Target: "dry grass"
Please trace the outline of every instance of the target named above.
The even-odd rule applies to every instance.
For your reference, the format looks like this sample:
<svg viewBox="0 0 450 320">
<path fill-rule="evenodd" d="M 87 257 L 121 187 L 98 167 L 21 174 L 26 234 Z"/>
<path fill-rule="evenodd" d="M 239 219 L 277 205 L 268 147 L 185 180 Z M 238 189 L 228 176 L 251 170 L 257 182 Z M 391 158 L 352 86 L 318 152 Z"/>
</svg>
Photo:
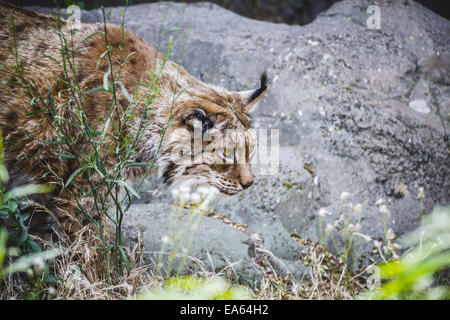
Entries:
<svg viewBox="0 0 450 320">
<path fill-rule="evenodd" d="M 6 277 L 3 282 L 0 282 L 0 300 L 20 300 L 24 299 L 25 293 L 33 290 L 33 286 L 21 275 L 13 274 Z"/>
<path fill-rule="evenodd" d="M 53 263 L 53 274 L 60 279 L 54 284 L 46 285 L 41 293 L 41 299 L 70 300 L 95 300 L 126 299 L 134 296 L 144 288 L 162 283 L 151 271 L 151 266 L 143 264 L 142 257 L 137 256 L 142 247 L 141 242 L 132 247 L 125 250 L 130 260 L 137 260 L 136 264 L 130 268 L 130 273 L 124 276 L 113 279 L 112 284 L 108 283 L 107 269 L 101 255 L 102 251 L 95 249 L 101 242 L 89 227 L 85 227 L 75 234 L 70 242 L 65 238 L 60 238 L 58 243 L 51 242 L 38 239 L 46 249 L 57 247 L 65 248 L 63 252 Z M 27 292 L 33 291 L 33 286 L 26 275 L 17 275 L 8 276 L 0 285 L 0 299 L 23 299 Z"/>
<path fill-rule="evenodd" d="M 345 268 L 340 260 L 330 253 L 321 245 L 315 242 L 309 241 L 301 241 L 304 249 L 303 254 L 306 259 L 302 262 L 308 267 L 299 282 L 292 277 L 283 277 L 275 275 L 268 276 L 263 278 L 260 285 L 255 294 L 257 299 L 296 300 L 312 299 L 341 300 L 351 300 L 358 294 L 367 289 L 366 283 L 365 272 L 352 277 L 347 282 L 345 278 Z"/>
<path fill-rule="evenodd" d="M 56 299 L 78 299 L 82 300 L 89 299 L 123 299 L 134 296 L 138 293 L 145 287 L 156 284 L 159 280 L 150 272 L 150 266 L 144 266 L 142 259 L 137 256 L 141 248 L 141 243 L 136 244 L 133 248 L 129 248 L 125 250 L 128 257 L 133 261 L 138 259 L 137 263 L 130 269 L 130 273 L 121 277 L 116 277 L 109 285 L 106 267 L 104 261 L 101 256 L 102 251 L 94 248 L 99 245 L 99 241 L 90 229 L 87 227 L 79 231 L 76 235 L 76 240 L 71 243 L 60 257 L 55 261 L 54 268 L 55 275 L 62 279 L 52 290 L 48 290 L 43 298 Z M 116 274 L 113 269 L 113 274 Z"/>
<path fill-rule="evenodd" d="M 133 298 L 145 289 L 162 287 L 165 279 L 155 274 L 155 264 L 145 264 L 142 257 L 143 249 L 141 242 L 125 251 L 131 260 L 138 260 L 127 275 L 113 279 L 113 284 L 108 284 L 107 271 L 103 260 L 100 255 L 102 251 L 94 249 L 100 243 L 94 232 L 86 227 L 79 231 L 76 235 L 75 240 L 68 244 L 67 240 L 60 239 L 58 244 L 47 242 L 43 243 L 46 248 L 65 247 L 63 254 L 54 261 L 53 274 L 62 280 L 43 288 L 42 299 L 106 300 L 127 299 Z M 282 276 L 275 273 L 268 274 L 261 280 L 257 288 L 250 288 L 255 299 L 286 300 L 319 299 L 342 300 L 348 300 L 366 289 L 365 280 L 362 274 L 350 278 L 348 284 L 345 278 L 345 269 L 340 261 L 324 249 L 324 247 L 313 242 L 303 242 L 305 260 L 304 263 L 309 267 L 300 281 L 295 280 L 292 275 Z M 33 287 L 25 276 L 9 276 L 0 287 L 0 299 L 23 299 L 26 292 L 32 291 Z M 205 270 L 195 276 L 210 277 L 225 276 L 226 270 L 217 274 Z M 230 270 L 234 267 L 230 265 Z"/>
<path fill-rule="evenodd" d="M 130 274 L 114 279 L 114 284 L 108 284 L 105 265 L 99 255 L 100 251 L 92 249 L 98 244 L 94 234 L 87 227 L 77 234 L 77 241 L 72 242 L 54 264 L 54 274 L 62 280 L 55 284 L 47 286 L 43 289 L 42 299 L 106 300 L 125 299 L 133 298 L 148 287 L 155 288 L 163 286 L 164 280 L 154 274 L 155 265 L 144 264 L 143 258 L 130 270 Z M 260 280 L 258 288 L 250 288 L 255 299 L 286 300 L 318 299 L 347 300 L 352 299 L 358 293 L 365 289 L 364 280 L 361 276 L 351 279 L 350 288 L 346 285 L 344 268 L 338 266 L 339 273 L 328 270 L 328 253 L 317 246 L 310 248 L 308 268 L 301 281 L 297 281 L 290 276 L 284 277 L 274 274 L 269 274 Z M 1 288 L 0 299 L 24 299 L 24 293 L 32 291 L 33 287 L 27 279 L 16 275 L 6 279 Z M 142 248 L 140 243 L 126 251 L 131 259 L 136 258 Z M 198 274 L 204 277 L 224 276 L 223 271 L 220 275 L 204 271 Z M 47 243 L 47 247 L 54 247 L 55 244 Z"/>
<path fill-rule="evenodd" d="M 146 288 L 156 288 L 164 286 L 164 279 L 156 274 L 156 263 L 149 264 L 144 261 L 143 257 L 145 252 L 141 241 L 125 250 L 128 258 L 136 263 L 131 266 L 129 274 L 115 277 L 109 284 L 107 269 L 104 260 L 101 256 L 103 251 L 95 248 L 102 244 L 95 231 L 86 226 L 69 238 L 61 234 L 57 243 L 36 239 L 47 249 L 58 247 L 65 248 L 62 254 L 53 262 L 53 274 L 61 280 L 53 284 L 44 286 L 40 298 L 56 300 L 98 300 L 132 299 Z M 330 253 L 321 245 L 315 242 L 304 240 L 298 240 L 303 248 L 304 264 L 308 267 L 302 279 L 298 281 L 290 274 L 284 276 L 272 268 L 260 281 L 257 287 L 250 289 L 255 299 L 286 300 L 316 299 L 349 300 L 359 293 L 367 289 L 365 284 L 364 273 L 358 275 L 347 280 L 345 276 L 345 269 L 341 260 Z M 7 277 L 0 286 L 0 299 L 23 299 L 26 293 L 34 290 L 33 285 L 25 275 L 15 275 Z M 223 270 L 216 272 L 194 257 L 188 257 L 189 261 L 197 265 L 197 271 L 186 269 L 194 276 L 208 278 L 218 277 L 229 278 L 234 268 L 233 262 Z M 264 251 L 265 256 L 274 261 L 278 258 Z M 112 274 L 120 274 L 114 270 L 112 265 Z"/>
</svg>

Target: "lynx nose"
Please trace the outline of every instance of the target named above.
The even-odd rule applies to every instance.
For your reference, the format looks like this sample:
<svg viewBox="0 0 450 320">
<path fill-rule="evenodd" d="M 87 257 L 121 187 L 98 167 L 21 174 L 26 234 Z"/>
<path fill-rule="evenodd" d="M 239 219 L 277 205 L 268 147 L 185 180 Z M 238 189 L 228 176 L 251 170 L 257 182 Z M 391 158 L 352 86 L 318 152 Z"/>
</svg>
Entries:
<svg viewBox="0 0 450 320">
<path fill-rule="evenodd" d="M 240 183 L 244 189 L 248 188 L 252 185 L 254 181 L 254 177 L 251 171 L 251 167 L 250 164 L 241 164 L 243 165 L 238 165 L 238 178 Z"/>
</svg>

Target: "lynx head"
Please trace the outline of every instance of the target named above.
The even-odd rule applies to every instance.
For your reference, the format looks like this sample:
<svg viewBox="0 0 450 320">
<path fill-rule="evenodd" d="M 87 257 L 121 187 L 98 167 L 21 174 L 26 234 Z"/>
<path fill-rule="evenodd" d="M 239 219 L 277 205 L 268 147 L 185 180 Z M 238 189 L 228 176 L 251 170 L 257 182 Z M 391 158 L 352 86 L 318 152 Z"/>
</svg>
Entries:
<svg viewBox="0 0 450 320">
<path fill-rule="evenodd" d="M 230 92 L 220 87 L 205 84 L 197 80 L 188 84 L 187 88 L 173 106 L 173 115 L 159 159 L 159 175 L 173 188 L 185 186 L 195 189 L 205 185 L 215 187 L 222 195 L 229 196 L 234 195 L 252 185 L 254 178 L 251 168 L 250 160 L 255 152 L 257 143 L 256 133 L 252 127 L 249 113 L 255 110 L 258 103 L 267 90 L 268 77 L 265 71 L 261 77 L 261 83 L 259 89 L 239 92 Z"/>
</svg>

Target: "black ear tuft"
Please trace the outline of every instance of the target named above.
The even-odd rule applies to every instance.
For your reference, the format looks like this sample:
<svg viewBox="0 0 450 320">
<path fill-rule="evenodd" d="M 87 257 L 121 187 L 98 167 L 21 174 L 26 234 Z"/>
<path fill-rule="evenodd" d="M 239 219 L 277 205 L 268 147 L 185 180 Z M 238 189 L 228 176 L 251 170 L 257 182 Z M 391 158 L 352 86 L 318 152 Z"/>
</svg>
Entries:
<svg viewBox="0 0 450 320">
<path fill-rule="evenodd" d="M 261 83 L 260 88 L 265 90 L 266 88 L 267 90 L 267 85 L 269 81 L 269 77 L 266 69 L 261 75 Z"/>
<path fill-rule="evenodd" d="M 261 80 L 260 87 L 260 88 L 254 91 L 252 95 L 250 97 L 248 101 L 248 103 L 252 103 L 255 100 L 263 93 L 267 90 L 267 85 L 269 81 L 269 78 L 266 70 L 261 75 L 260 82 Z"/>
</svg>

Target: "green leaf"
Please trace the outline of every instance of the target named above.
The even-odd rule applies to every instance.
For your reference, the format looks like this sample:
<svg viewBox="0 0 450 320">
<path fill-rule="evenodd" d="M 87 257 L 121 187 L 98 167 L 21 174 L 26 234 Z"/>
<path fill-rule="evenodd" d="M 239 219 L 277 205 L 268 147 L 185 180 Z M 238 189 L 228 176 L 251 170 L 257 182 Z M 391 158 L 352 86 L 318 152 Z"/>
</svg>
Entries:
<svg viewBox="0 0 450 320">
<path fill-rule="evenodd" d="M 47 100 L 50 105 L 52 115 L 55 116 L 56 114 L 56 109 L 54 103 L 54 102 L 51 95 L 54 84 L 53 82 L 49 89 L 49 91 L 47 95 Z"/>
<path fill-rule="evenodd" d="M 99 87 L 95 88 L 88 90 L 83 93 L 83 95 L 85 95 L 97 92 L 104 91 L 105 91 L 104 87 Z"/>
<path fill-rule="evenodd" d="M 55 258 L 62 253 L 60 249 L 53 249 L 47 251 L 36 253 L 30 254 L 22 257 L 18 259 L 7 267 L 2 271 L 0 271 L 0 278 L 12 273 L 21 272 L 26 272 L 28 268 L 34 265 L 37 259 L 47 260 L 51 260 Z"/>
<path fill-rule="evenodd" d="M 49 59 L 57 63 L 58 64 L 60 64 L 60 61 L 53 57 L 49 56 L 45 54 L 43 54 L 44 57 Z"/>
<path fill-rule="evenodd" d="M 9 175 L 6 167 L 4 164 L 4 147 L 3 137 L 0 130 L 0 182 L 6 183 L 9 179 Z"/>
<path fill-rule="evenodd" d="M 63 281 L 63 279 L 54 275 L 51 274 L 46 277 L 45 282 L 47 284 L 51 284 L 55 283 L 59 281 Z"/>
<path fill-rule="evenodd" d="M 134 163 L 129 163 L 124 165 L 124 168 L 129 167 L 136 167 L 143 166 L 152 167 L 156 167 L 158 166 L 154 163 L 150 162 L 132 162 Z"/>
<path fill-rule="evenodd" d="M 93 37 L 98 34 L 104 34 L 104 32 L 102 31 L 99 31 L 95 32 L 89 35 L 83 39 L 75 45 L 75 48 L 77 48 L 83 44 L 85 42 Z"/>
<path fill-rule="evenodd" d="M 0 273 L 2 268 L 4 258 L 6 255 L 6 247 L 7 239 L 8 235 L 6 229 L 4 229 L 3 226 L 0 230 Z"/>
<path fill-rule="evenodd" d="M 8 203 L 8 208 L 10 212 L 16 212 L 16 211 L 18 207 L 18 206 L 17 202 L 13 200 L 9 200 Z"/>
<path fill-rule="evenodd" d="M 239 286 L 233 286 L 225 281 L 223 278 L 207 278 L 207 279 L 188 276 L 186 277 L 176 277 L 167 281 L 163 289 L 149 290 L 138 296 L 137 299 L 141 300 L 166 299 L 176 300 L 181 299 L 185 300 L 189 299 L 202 300 L 237 299 L 241 300 L 251 298 L 249 291 L 245 287 Z"/>
<path fill-rule="evenodd" d="M 132 97 L 129 94 L 125 87 L 121 81 L 117 81 L 115 82 L 117 85 L 118 83 L 122 90 L 122 92 L 129 102 L 132 103 L 133 101 Z"/>
<path fill-rule="evenodd" d="M 111 120 L 111 116 L 108 116 L 108 117 L 103 127 L 101 134 L 100 141 L 102 141 L 103 143 L 104 138 L 108 128 L 109 128 L 109 125 Z"/>
<path fill-rule="evenodd" d="M 119 250 L 121 254 L 122 258 L 122 260 L 125 264 L 126 269 L 127 271 L 127 275 L 131 274 L 130 273 L 130 267 L 128 259 L 122 247 L 119 247 Z"/>
<path fill-rule="evenodd" d="M 67 159 L 74 159 L 75 157 L 74 155 L 70 154 L 55 153 L 55 155 L 56 155 L 62 158 Z"/>
<path fill-rule="evenodd" d="M 105 175 L 106 176 L 107 173 L 103 163 L 100 159 L 97 159 L 96 164 L 96 166 L 98 170 L 104 178 Z"/>
<path fill-rule="evenodd" d="M 32 239 L 28 239 L 26 242 L 27 247 L 29 248 L 31 252 L 42 252 L 42 250 L 40 246 L 33 240 Z"/>
<path fill-rule="evenodd" d="M 108 179 L 107 181 L 117 183 L 122 185 L 131 193 L 139 199 L 140 199 L 140 197 L 136 191 L 126 182 L 121 180 L 112 180 Z"/>
<path fill-rule="evenodd" d="M 28 236 L 28 229 L 24 224 L 23 220 L 21 219 L 17 219 L 17 220 L 19 223 L 21 228 L 20 231 L 19 239 L 17 241 L 17 245 L 20 246 L 27 240 Z"/>
<path fill-rule="evenodd" d="M 103 88 L 105 91 L 109 91 L 110 86 L 109 83 L 108 78 L 111 73 L 111 71 L 109 71 L 105 73 L 103 77 Z"/>
<path fill-rule="evenodd" d="M 88 168 L 90 167 L 83 167 L 79 168 L 70 175 L 64 186 L 66 189 L 67 187 L 72 181 L 76 176 L 76 175 L 84 169 Z"/>
<path fill-rule="evenodd" d="M 13 188 L 12 190 L 6 193 L 7 196 L 11 198 L 12 197 L 23 197 L 34 194 L 39 194 L 48 193 L 52 191 L 54 187 L 50 184 L 29 184 L 27 185 L 21 186 Z"/>
</svg>

